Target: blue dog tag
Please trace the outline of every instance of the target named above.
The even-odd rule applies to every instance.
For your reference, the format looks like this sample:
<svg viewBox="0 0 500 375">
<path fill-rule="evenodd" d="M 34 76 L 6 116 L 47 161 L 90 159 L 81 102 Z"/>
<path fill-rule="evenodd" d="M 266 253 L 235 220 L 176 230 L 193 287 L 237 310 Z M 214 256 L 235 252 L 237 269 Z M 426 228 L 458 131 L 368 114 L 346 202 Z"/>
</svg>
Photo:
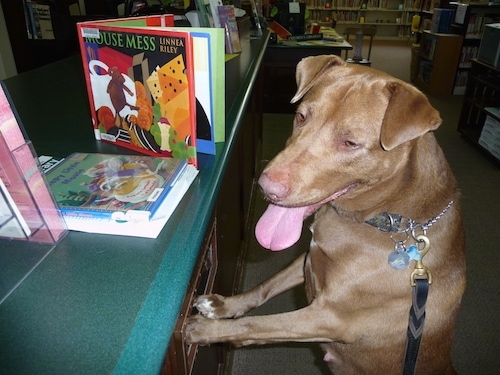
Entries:
<svg viewBox="0 0 500 375">
<path fill-rule="evenodd" d="M 418 251 L 418 248 L 416 244 L 412 245 L 406 251 L 409 256 L 410 260 L 415 260 L 417 261 L 422 259 L 421 255 Z"/>
</svg>

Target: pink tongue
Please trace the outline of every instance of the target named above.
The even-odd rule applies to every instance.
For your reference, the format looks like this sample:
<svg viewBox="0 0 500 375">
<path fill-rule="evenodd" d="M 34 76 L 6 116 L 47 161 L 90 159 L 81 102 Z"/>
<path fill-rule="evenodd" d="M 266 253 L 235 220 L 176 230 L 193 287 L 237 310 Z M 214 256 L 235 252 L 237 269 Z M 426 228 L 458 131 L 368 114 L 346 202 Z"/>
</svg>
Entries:
<svg viewBox="0 0 500 375">
<path fill-rule="evenodd" d="M 291 246 L 297 242 L 301 235 L 304 217 L 308 207 L 286 208 L 270 204 L 265 212 L 259 220 L 255 229 L 255 234 L 258 241 L 262 246 L 271 250 L 276 251 L 282 250 Z"/>
</svg>

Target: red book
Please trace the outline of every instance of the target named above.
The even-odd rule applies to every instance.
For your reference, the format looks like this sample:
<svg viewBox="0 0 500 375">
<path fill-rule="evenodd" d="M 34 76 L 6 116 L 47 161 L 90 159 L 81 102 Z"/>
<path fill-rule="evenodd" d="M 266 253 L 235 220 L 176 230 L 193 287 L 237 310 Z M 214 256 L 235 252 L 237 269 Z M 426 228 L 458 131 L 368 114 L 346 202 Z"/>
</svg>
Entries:
<svg viewBox="0 0 500 375">
<path fill-rule="evenodd" d="M 194 67 L 191 35 L 186 31 L 178 31 L 165 28 L 173 25 L 173 15 L 153 16 L 77 23 L 78 34 L 94 129 L 96 139 L 122 146 L 150 156 L 160 156 L 186 159 L 196 166 L 196 107 L 194 83 Z"/>
</svg>

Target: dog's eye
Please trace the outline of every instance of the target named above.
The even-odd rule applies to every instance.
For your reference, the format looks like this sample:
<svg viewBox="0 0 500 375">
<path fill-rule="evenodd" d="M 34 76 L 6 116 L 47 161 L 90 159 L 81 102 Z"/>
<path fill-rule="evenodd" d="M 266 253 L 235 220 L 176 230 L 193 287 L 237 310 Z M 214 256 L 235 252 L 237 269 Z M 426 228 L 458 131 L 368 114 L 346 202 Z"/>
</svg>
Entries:
<svg viewBox="0 0 500 375">
<path fill-rule="evenodd" d="M 298 126 L 299 124 L 299 126 L 303 124 L 305 120 L 305 116 L 300 112 L 297 111 L 295 114 L 295 118 L 297 123 Z"/>
<path fill-rule="evenodd" d="M 348 149 L 355 149 L 359 147 L 359 145 L 355 142 L 348 140 L 346 140 L 342 142 L 341 146 Z"/>
</svg>

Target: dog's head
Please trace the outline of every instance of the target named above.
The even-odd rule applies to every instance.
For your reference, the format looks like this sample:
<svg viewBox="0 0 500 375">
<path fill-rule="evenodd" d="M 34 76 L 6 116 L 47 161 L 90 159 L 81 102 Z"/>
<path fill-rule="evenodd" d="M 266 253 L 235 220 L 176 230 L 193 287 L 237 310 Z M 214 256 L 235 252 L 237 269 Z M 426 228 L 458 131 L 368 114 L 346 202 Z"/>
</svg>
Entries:
<svg viewBox="0 0 500 375">
<path fill-rule="evenodd" d="M 420 91 L 406 83 L 374 69 L 346 63 L 337 56 L 324 55 L 305 58 L 297 66 L 296 76 L 298 89 L 291 102 L 299 103 L 296 112 L 293 131 L 285 148 L 268 164 L 259 181 L 263 193 L 272 203 L 257 225 L 256 232 L 258 240 L 263 246 L 277 250 L 291 246 L 300 236 L 303 219 L 325 203 L 335 200 L 335 204 L 358 202 L 373 207 L 392 192 L 386 191 L 387 181 L 404 175 L 414 145 L 419 139 L 442 124 L 439 114 Z"/>
<path fill-rule="evenodd" d="M 333 103 L 334 107 L 340 105 L 347 106 L 351 118 L 358 118 L 357 114 L 363 115 L 363 123 L 379 120 L 371 111 L 376 105 L 383 113 L 383 118 L 380 123 L 380 145 L 386 150 L 390 150 L 399 145 L 438 128 L 441 123 L 441 119 L 438 112 L 430 104 L 427 98 L 416 88 L 379 71 L 354 64 L 348 64 L 339 57 L 331 55 L 304 58 L 297 66 L 296 77 L 298 88 L 296 93 L 290 102 L 295 103 L 302 99 L 310 92 L 323 96 L 331 93 L 334 101 L 341 99 L 341 102 Z M 307 120 L 304 115 L 313 115 L 311 105 L 306 105 L 299 108 L 297 112 L 301 119 Z M 308 103 L 314 102 L 319 103 L 317 99 L 309 98 Z M 299 112 L 304 109 L 304 113 Z"/>
</svg>

